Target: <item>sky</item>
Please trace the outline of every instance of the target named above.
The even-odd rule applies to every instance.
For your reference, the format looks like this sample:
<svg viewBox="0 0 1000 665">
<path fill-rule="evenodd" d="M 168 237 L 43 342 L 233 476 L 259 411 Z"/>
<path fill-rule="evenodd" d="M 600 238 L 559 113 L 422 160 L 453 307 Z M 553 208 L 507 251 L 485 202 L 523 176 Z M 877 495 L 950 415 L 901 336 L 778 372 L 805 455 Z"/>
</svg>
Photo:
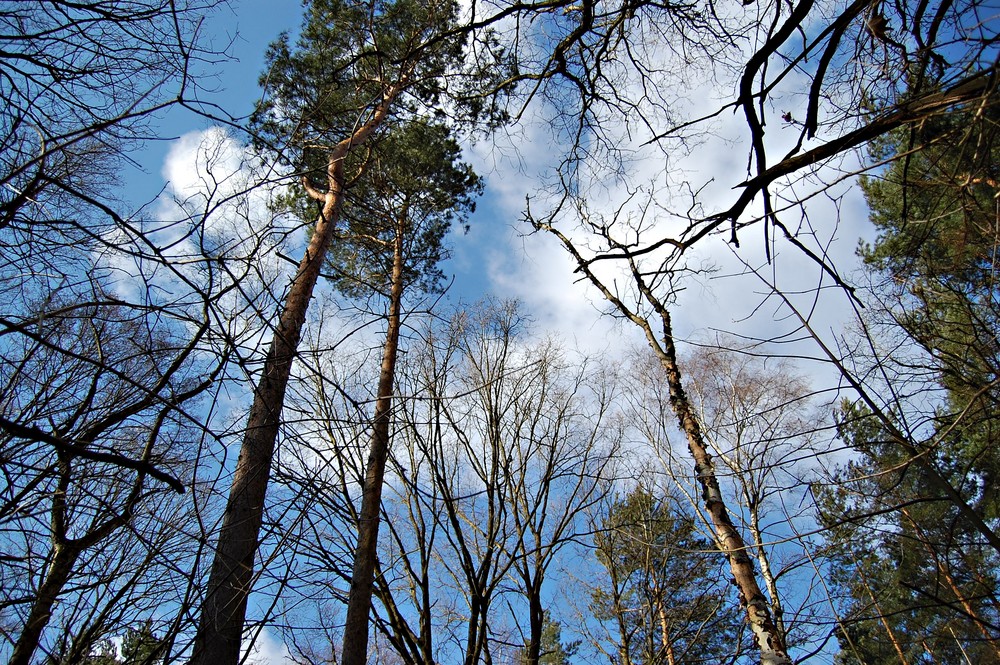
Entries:
<svg viewBox="0 0 1000 665">
<path fill-rule="evenodd" d="M 447 298 L 453 302 L 472 302 L 485 295 L 520 298 L 542 330 L 560 335 L 569 343 L 595 352 L 621 345 L 624 338 L 640 343 L 637 333 L 599 315 L 607 309 L 596 292 L 578 281 L 568 257 L 552 238 L 529 234 L 522 218 L 527 195 L 536 193 L 538 178 L 551 174 L 552 160 L 560 151 L 542 127 L 527 125 L 507 135 L 499 149 L 483 140 L 468 148 L 467 158 L 486 179 L 486 190 L 471 221 L 469 233 L 451 235 L 452 260 L 444 267 L 447 275 L 455 279 Z M 742 261 L 755 266 L 765 265 L 762 230 L 758 226 L 745 232 L 739 253 L 726 243 L 711 241 L 697 256 L 717 267 L 715 275 L 689 280 L 679 296 L 674 316 L 679 338 L 703 339 L 713 336 L 717 330 L 735 330 L 751 336 L 771 336 L 782 325 L 774 320 L 773 303 L 760 308 L 765 285 L 743 275 Z M 303 11 L 300 0 L 236 0 L 207 18 L 203 30 L 218 48 L 227 48 L 232 58 L 213 67 L 201 84 L 211 90 L 202 96 L 238 118 L 249 113 L 259 94 L 257 80 L 262 70 L 266 46 L 283 31 L 297 31 Z M 209 129 L 210 121 L 176 108 L 163 119 L 162 134 L 174 140 L 150 144 L 139 158 L 145 172 L 135 176 L 136 200 L 147 200 L 169 185 L 168 176 L 190 170 L 197 136 Z M 675 160 L 680 168 L 700 174 L 711 184 L 704 197 L 725 201 L 736 197 L 730 188 L 745 171 L 741 151 L 734 149 L 733 138 L 739 135 L 738 118 L 728 118 L 717 129 L 719 142 L 709 142 L 693 155 Z M 842 270 L 850 272 L 858 238 L 868 233 L 863 203 L 857 191 L 847 197 L 834 232 L 832 208 L 828 224 L 818 231 L 837 237 L 831 252 Z M 768 269 L 778 281 L 798 287 L 818 281 L 819 269 L 788 247 L 781 249 L 779 244 L 776 259 Z M 831 329 L 840 325 L 839 304 L 823 305 L 820 326 Z M 637 179 L 645 178 L 639 165 Z M 714 175 L 735 173 L 735 178 Z"/>
<path fill-rule="evenodd" d="M 541 124 L 528 123 L 506 136 L 499 148 L 486 140 L 468 146 L 466 156 L 487 182 L 468 233 L 451 235 L 452 258 L 444 270 L 455 281 L 447 297 L 451 303 L 472 302 L 486 295 L 521 299 L 541 334 L 553 334 L 581 350 L 617 354 L 643 342 L 636 328 L 600 314 L 608 308 L 593 289 L 580 282 L 567 255 L 550 236 L 531 235 L 522 220 L 526 196 L 537 193 L 539 179 L 549 174 L 560 151 Z M 739 251 L 721 239 L 707 241 L 694 259 L 715 265 L 715 273 L 687 279 L 673 309 L 676 333 L 681 340 L 703 342 L 726 330 L 754 338 L 772 338 L 796 326 L 768 295 L 768 285 L 746 273 L 746 265 L 754 266 L 809 306 L 812 287 L 823 279 L 820 268 L 779 240 L 769 265 L 765 256 L 762 227 L 744 230 Z M 257 79 L 262 69 L 266 46 L 283 31 L 295 31 L 302 19 L 299 0 L 233 0 L 231 5 L 208 17 L 203 28 L 220 49 L 227 46 L 232 58 L 218 65 L 204 84 L 212 90 L 203 97 L 238 118 L 249 113 L 259 94 Z M 163 141 L 149 144 L 137 159 L 143 170 L 128 175 L 135 202 L 151 201 L 159 192 L 186 191 L 197 185 L 189 179 L 197 169 L 199 138 L 219 133 L 207 119 L 176 108 L 162 119 Z M 707 182 L 702 196 L 719 206 L 736 198 L 732 188 L 746 170 L 739 147 L 739 118 L 719 118 L 715 137 L 693 153 L 672 158 L 679 168 Z M 853 269 L 858 238 L 870 235 L 863 201 L 858 191 L 845 189 L 845 198 L 837 203 L 817 201 L 812 218 L 835 263 L 846 275 Z M 836 334 L 849 317 L 842 292 L 830 291 L 813 303 L 814 323 L 823 334 Z M 265 631 L 259 646 L 258 661 L 274 663 L 283 662 L 284 646 Z M 636 165 L 635 180 L 664 185 L 657 163 Z M 806 364 L 802 369 L 820 384 L 836 380 L 820 366 Z M 813 348 L 794 344 L 786 349 L 789 354 L 813 355 Z M 623 194 L 613 182 L 606 188 L 609 205 Z"/>
</svg>

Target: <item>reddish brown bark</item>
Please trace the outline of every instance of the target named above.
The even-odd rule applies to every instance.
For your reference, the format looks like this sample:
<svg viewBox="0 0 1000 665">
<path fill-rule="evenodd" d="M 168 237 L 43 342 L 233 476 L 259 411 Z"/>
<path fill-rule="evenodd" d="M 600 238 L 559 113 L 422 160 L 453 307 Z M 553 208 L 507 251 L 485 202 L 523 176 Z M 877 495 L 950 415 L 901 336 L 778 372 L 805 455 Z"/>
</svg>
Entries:
<svg viewBox="0 0 1000 665">
<path fill-rule="evenodd" d="M 331 238 L 339 220 L 345 182 L 344 159 L 351 150 L 365 143 L 387 116 L 392 103 L 406 84 L 406 77 L 389 87 L 369 120 L 331 150 L 328 159 L 328 191 L 319 193 L 305 184 L 309 195 L 324 204 L 309 244 L 292 281 L 254 396 L 234 476 L 203 604 L 191 660 L 194 665 L 236 665 L 239 661 L 248 598 L 253 585 L 254 567 L 267 490 L 285 394 L 309 304 L 323 265 Z"/>
<path fill-rule="evenodd" d="M 375 406 L 370 449 L 359 517 L 358 536 L 349 595 L 341 658 L 342 665 L 366 665 L 369 621 L 376 561 L 382 491 L 387 458 L 391 441 L 392 408 L 395 373 L 401 323 L 401 304 L 403 292 L 403 237 L 405 220 L 398 220 L 394 243 L 388 321 Z"/>
</svg>

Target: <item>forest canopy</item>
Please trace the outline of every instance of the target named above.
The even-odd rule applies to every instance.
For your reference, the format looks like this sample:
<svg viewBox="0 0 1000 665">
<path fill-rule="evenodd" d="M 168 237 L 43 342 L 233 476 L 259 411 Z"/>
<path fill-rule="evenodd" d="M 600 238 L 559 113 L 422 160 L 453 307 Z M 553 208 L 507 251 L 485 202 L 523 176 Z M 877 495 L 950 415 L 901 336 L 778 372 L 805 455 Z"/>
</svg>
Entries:
<svg viewBox="0 0 1000 665">
<path fill-rule="evenodd" d="M 1000 662 L 1000 344 L 997 6 L 977 0 L 666 2 L 639 0 L 303 0 L 289 33 L 256 0 L 0 1 L 0 586 L 0 656 L 17 665 L 283 662 L 651 665 L 828 663 L 866 665 Z M 246 26 L 260 86 L 227 83 L 242 47 L 233 26 Z M 143 160 L 171 144 L 163 174 Z"/>
</svg>

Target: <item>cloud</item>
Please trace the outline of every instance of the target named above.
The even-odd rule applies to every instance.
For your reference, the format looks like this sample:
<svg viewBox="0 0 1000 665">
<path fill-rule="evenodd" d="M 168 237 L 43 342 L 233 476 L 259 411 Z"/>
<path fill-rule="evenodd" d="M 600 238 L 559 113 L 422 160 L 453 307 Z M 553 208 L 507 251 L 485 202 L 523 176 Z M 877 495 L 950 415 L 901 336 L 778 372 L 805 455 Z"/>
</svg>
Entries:
<svg viewBox="0 0 1000 665">
<path fill-rule="evenodd" d="M 494 145 L 480 144 L 471 150 L 473 163 L 487 178 L 487 194 L 472 225 L 471 239 L 458 242 L 462 264 L 485 273 L 490 291 L 523 299 L 541 328 L 578 341 L 618 344 L 631 324 L 617 324 L 599 314 L 609 310 L 598 291 L 580 282 L 573 263 L 558 243 L 543 233 L 531 235 L 523 219 L 527 195 L 535 212 L 561 204 L 570 211 L 557 219 L 560 230 L 584 246 L 594 238 L 579 228 L 578 212 L 550 192 L 566 150 L 549 115 L 557 109 L 541 107 Z M 702 123 L 686 140 L 667 139 L 645 146 L 658 127 L 604 126 L 605 137 L 626 159 L 621 172 L 598 144 L 583 145 L 591 156 L 580 165 L 579 179 L 570 183 L 579 206 L 610 227 L 617 238 L 640 247 L 667 236 L 682 240 L 699 227 L 696 221 L 728 208 L 740 195 L 739 185 L 748 177 L 746 123 L 741 114 L 726 112 Z M 835 288 L 830 274 L 772 225 L 759 222 L 739 231 L 740 247 L 730 245 L 728 224 L 684 253 L 691 271 L 678 278 L 672 306 L 676 337 L 705 340 L 721 329 L 755 338 L 781 340 L 772 349 L 792 355 L 816 354 L 812 344 L 788 345 L 786 336 L 800 325 L 771 293 L 769 279 L 807 313 L 819 331 L 840 331 L 854 317 L 844 291 Z M 771 187 L 781 222 L 812 252 L 847 279 L 858 265 L 854 252 L 858 238 L 869 233 L 865 205 L 853 177 L 858 159 L 851 154 L 808 175 Z M 785 155 L 793 148 L 802 126 L 796 124 L 805 74 L 792 71 L 781 83 L 783 108 L 768 108 L 765 139 L 769 155 Z M 731 85 L 710 73 L 693 79 L 675 96 L 686 118 L 707 117 L 732 96 Z M 600 276 L 627 296 L 630 279 L 622 263 L 602 262 Z M 763 213 L 760 195 L 740 219 L 744 222 Z M 649 269 L 658 268 L 665 252 L 647 255 L 642 264 Z M 673 121 L 665 113 L 659 122 Z"/>
<path fill-rule="evenodd" d="M 275 637 L 267 628 L 261 630 L 250 649 L 246 662 L 252 665 L 292 665 L 294 662 L 286 645 Z"/>
<path fill-rule="evenodd" d="M 163 193 L 149 209 L 140 211 L 124 226 L 109 233 L 107 245 L 117 249 L 103 253 L 97 261 L 119 294 L 135 302 L 153 301 L 188 323 L 196 323 L 209 314 L 217 331 L 242 347 L 259 348 L 268 323 L 289 282 L 293 266 L 280 255 L 296 255 L 306 233 L 291 225 L 296 222 L 275 213 L 274 197 L 283 191 L 282 176 L 223 128 L 213 127 L 186 133 L 171 144 L 161 171 L 166 183 Z"/>
</svg>

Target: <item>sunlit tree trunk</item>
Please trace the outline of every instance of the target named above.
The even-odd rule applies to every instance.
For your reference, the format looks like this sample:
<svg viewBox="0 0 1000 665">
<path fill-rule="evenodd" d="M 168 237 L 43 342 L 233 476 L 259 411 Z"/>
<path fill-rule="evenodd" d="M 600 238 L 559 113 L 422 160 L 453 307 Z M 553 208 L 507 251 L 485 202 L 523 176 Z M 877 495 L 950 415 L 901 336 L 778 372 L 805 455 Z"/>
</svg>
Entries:
<svg viewBox="0 0 1000 665">
<path fill-rule="evenodd" d="M 370 119 L 330 151 L 327 171 L 328 191 L 319 193 L 304 183 L 310 197 L 323 203 L 309 244 L 294 276 L 257 385 L 235 471 L 203 604 L 191 662 L 197 665 L 234 665 L 239 662 L 242 637 L 248 599 L 253 583 L 255 558 L 258 547 L 266 494 L 285 395 L 308 307 L 342 209 L 345 183 L 344 160 L 351 150 L 365 143 L 386 118 L 392 103 L 406 84 L 404 80 L 388 87 Z"/>
<path fill-rule="evenodd" d="M 328 199 L 294 279 L 265 361 L 264 369 L 256 389 L 225 512 L 204 601 L 191 663 L 210 665 L 230 665 L 238 663 L 248 598 L 253 585 L 254 565 L 264 510 L 264 503 L 272 465 L 284 398 L 307 310 L 342 205 L 343 165 L 339 160 L 334 166 Z"/>
<path fill-rule="evenodd" d="M 777 631 L 782 635 L 787 635 L 783 619 L 784 612 L 778 590 L 777 583 L 763 538 L 760 526 L 760 512 L 755 501 L 751 501 L 749 496 L 745 496 L 749 505 L 749 532 L 754 544 L 754 550 L 760 567 L 761 575 L 770 598 L 770 606 Z"/>
<path fill-rule="evenodd" d="M 375 408 L 369 456 L 363 490 L 358 527 L 358 536 L 348 603 L 342 652 L 342 665 L 364 665 L 367 661 L 367 649 L 370 611 L 377 552 L 381 498 L 387 458 L 391 441 L 392 409 L 395 373 L 401 324 L 401 304 L 404 287 L 403 241 L 406 219 L 405 212 L 398 221 L 394 240 L 388 320 Z"/>
<path fill-rule="evenodd" d="M 657 612 L 660 625 L 661 649 L 665 654 L 668 665 L 675 665 L 675 659 L 673 647 L 669 633 L 669 622 L 663 600 L 657 593 Z"/>
</svg>

